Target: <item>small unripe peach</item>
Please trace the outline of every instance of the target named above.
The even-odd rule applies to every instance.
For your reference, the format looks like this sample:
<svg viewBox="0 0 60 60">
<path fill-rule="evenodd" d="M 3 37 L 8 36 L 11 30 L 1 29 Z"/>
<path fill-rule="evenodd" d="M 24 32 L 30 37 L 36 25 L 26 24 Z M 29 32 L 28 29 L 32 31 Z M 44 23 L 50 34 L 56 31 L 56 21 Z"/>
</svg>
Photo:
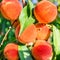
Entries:
<svg viewBox="0 0 60 60">
<path fill-rule="evenodd" d="M 4 49 L 4 55 L 6 59 L 11 60 L 18 60 L 18 45 L 13 43 L 9 43 L 9 45 L 8 43 Z"/>
</svg>

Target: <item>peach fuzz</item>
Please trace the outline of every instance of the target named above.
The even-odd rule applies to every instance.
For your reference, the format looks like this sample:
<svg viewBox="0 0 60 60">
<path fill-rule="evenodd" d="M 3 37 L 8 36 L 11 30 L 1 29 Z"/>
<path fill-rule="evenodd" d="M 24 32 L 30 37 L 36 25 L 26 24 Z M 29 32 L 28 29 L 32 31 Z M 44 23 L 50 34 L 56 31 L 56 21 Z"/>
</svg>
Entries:
<svg viewBox="0 0 60 60">
<path fill-rule="evenodd" d="M 37 40 L 48 40 L 49 36 L 50 36 L 50 32 L 51 32 L 50 28 L 44 24 L 37 23 L 35 26 L 36 26 L 37 30 Z"/>
<path fill-rule="evenodd" d="M 18 45 L 13 43 L 9 43 L 9 45 L 8 43 L 4 49 L 4 55 L 6 59 L 11 60 L 18 60 Z"/>
<path fill-rule="evenodd" d="M 19 42 L 23 43 L 23 44 L 28 44 L 28 43 L 35 42 L 36 39 L 36 36 L 37 36 L 37 30 L 34 24 L 29 25 L 27 28 L 25 28 L 25 30 L 21 33 L 21 35 L 18 35 L 18 32 L 17 31 L 19 31 L 19 28 L 17 27 L 15 32 L 16 32 L 15 35 L 16 35 L 16 37 L 17 37 Z M 18 36 L 17 35 L 18 35 Z"/>
<path fill-rule="evenodd" d="M 40 1 L 39 4 L 38 2 L 34 9 L 34 15 L 37 20 L 41 23 L 45 23 L 44 24 L 53 22 L 56 18 L 57 16 L 57 8 L 52 2 L 45 0 L 44 1 Z"/>
<path fill-rule="evenodd" d="M 4 17 L 9 20 L 13 20 L 12 21 L 16 20 L 21 12 L 22 8 L 21 2 L 20 4 L 19 1 L 9 0 L 3 0 L 1 3 L 1 12 Z"/>
<path fill-rule="evenodd" d="M 31 51 L 32 51 L 32 53 L 33 57 L 37 60 L 50 60 L 51 59 L 53 55 L 52 50 L 52 46 L 50 44 L 43 40 L 37 40 L 37 41 Z"/>
</svg>

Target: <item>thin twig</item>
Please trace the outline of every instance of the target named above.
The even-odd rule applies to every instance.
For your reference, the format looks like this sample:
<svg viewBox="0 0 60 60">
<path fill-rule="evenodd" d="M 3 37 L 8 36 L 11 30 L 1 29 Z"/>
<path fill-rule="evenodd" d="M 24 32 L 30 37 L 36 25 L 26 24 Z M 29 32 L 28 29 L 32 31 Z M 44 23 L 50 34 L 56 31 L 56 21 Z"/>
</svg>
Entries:
<svg viewBox="0 0 60 60">
<path fill-rule="evenodd" d="M 3 39 L 0 45 L 0 47 L 1 47 L 6 39 L 7 36 L 12 27 L 10 26 Z"/>
<path fill-rule="evenodd" d="M 1 47 L 6 39 L 8 34 L 10 31 L 12 27 L 10 27 L 14 25 L 14 23 L 18 20 L 15 20 L 9 28 L 4 37 L 0 45 L 0 47 Z"/>
</svg>

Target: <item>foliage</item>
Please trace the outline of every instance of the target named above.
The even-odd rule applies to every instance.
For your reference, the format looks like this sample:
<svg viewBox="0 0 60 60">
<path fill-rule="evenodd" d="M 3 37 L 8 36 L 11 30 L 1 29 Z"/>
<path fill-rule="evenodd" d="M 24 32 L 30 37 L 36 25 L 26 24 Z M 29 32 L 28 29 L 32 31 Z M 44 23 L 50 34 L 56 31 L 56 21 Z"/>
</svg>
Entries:
<svg viewBox="0 0 60 60">
<path fill-rule="evenodd" d="M 29 60 L 30 59 L 30 60 L 33 60 L 29 48 L 22 44 L 17 41 L 16 37 L 15 37 L 15 28 L 11 25 L 11 22 L 4 18 L 1 13 L 0 11 L 0 45 L 7 31 L 8 31 L 9 27 L 11 26 L 12 27 L 11 30 L 9 31 L 8 35 L 2 46 L 0 47 L 0 60 L 6 60 L 3 54 L 3 50 L 4 50 L 4 48 L 8 43 L 11 43 L 11 42 L 17 43 L 19 45 L 18 50 L 19 50 L 19 55 L 21 55 L 21 56 L 19 56 L 21 58 L 21 60 Z M 60 37 L 60 12 L 58 13 L 58 15 L 56 19 L 54 22 L 50 23 L 53 28 L 52 28 L 52 31 L 53 31 L 53 36 L 52 36 L 53 38 L 50 38 L 52 41 L 51 43 L 52 43 L 54 50 L 54 54 L 56 54 L 54 55 L 52 60 L 59 60 L 60 59 L 60 41 L 59 41 L 60 40 L 59 36 Z M 32 12 L 33 12 L 33 8 L 34 8 L 34 6 L 33 3 L 30 0 L 28 0 L 28 2 L 27 5 L 23 9 L 20 16 L 19 16 L 19 21 L 21 23 L 21 29 L 19 34 L 21 34 L 27 26 L 33 23 L 37 22 L 35 20 Z M 60 5 L 60 0 L 57 1 L 57 0 L 51 0 L 54 3 L 55 2 L 55 3 L 58 3 L 58 7 L 60 7 L 59 5 Z M 28 59 L 25 58 L 28 57 Z M 57 10 L 60 11 L 60 10 Z M 0 0 L 1 1 L 1 0 Z M 21 49 L 20 48 L 21 48 Z M 29 56 L 29 57 L 28 56 Z M 55 59 L 56 58 L 56 59 Z"/>
</svg>

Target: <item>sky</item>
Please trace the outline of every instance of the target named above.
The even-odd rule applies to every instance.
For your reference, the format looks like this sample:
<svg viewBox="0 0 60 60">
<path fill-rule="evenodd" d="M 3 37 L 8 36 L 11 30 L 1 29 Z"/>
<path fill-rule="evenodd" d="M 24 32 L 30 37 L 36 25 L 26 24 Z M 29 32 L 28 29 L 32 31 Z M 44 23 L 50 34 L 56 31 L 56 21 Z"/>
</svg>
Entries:
<svg viewBox="0 0 60 60">
<path fill-rule="evenodd" d="M 37 0 L 32 0 L 33 3 L 37 3 Z"/>
</svg>

